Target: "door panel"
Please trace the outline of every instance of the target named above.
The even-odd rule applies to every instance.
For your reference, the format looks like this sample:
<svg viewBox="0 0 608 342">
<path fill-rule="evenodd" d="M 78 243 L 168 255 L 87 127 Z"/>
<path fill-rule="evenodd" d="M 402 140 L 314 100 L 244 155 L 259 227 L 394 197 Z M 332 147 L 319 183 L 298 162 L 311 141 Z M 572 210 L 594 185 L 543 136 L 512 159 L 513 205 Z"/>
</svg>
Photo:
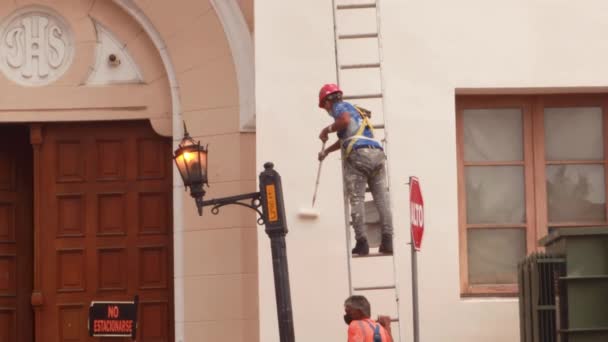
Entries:
<svg viewBox="0 0 608 342">
<path fill-rule="evenodd" d="M 47 341 L 93 341 L 88 336 L 86 325 L 89 303 L 94 300 L 131 300 L 137 293 L 140 297 L 138 341 L 173 341 L 172 244 L 172 177 L 171 140 L 156 135 L 147 122 L 115 122 L 108 123 L 50 124 L 43 127 L 43 140 L 40 150 L 41 241 L 41 255 L 45 266 L 42 270 L 42 288 L 44 304 L 41 310 L 41 322 L 42 336 L 55 338 Z"/>
<path fill-rule="evenodd" d="M 0 126 L 0 341 L 15 342 L 25 341 L 29 342 L 33 341 L 33 312 L 29 303 L 33 284 L 33 255 L 32 202 L 32 151 L 29 142 L 29 129 L 24 126 Z"/>
</svg>

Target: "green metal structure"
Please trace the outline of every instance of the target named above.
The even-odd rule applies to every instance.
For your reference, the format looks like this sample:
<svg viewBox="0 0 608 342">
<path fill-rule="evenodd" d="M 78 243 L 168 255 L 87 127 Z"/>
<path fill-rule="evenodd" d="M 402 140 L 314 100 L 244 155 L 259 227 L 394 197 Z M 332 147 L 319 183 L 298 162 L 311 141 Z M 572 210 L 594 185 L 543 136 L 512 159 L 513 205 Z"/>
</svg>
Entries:
<svg viewBox="0 0 608 342">
<path fill-rule="evenodd" d="M 533 253 L 518 264 L 520 319 L 520 330 L 521 342 L 557 342 L 556 299 L 556 281 L 558 277 L 564 273 L 565 265 L 565 258 L 555 255 L 540 253 Z"/>
<path fill-rule="evenodd" d="M 565 273 L 560 275 L 556 284 L 556 320 L 558 336 L 557 342 L 603 342 L 608 341 L 608 227 L 599 227 L 585 228 L 577 227 L 556 229 L 539 242 L 545 246 L 548 253 L 561 255 L 565 256 Z"/>
</svg>

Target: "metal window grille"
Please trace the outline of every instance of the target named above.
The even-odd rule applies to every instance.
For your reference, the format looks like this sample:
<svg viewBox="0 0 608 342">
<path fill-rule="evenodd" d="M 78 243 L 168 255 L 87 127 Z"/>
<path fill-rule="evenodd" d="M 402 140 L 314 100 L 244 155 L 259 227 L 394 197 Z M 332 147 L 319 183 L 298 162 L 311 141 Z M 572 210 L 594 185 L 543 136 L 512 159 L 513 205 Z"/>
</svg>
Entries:
<svg viewBox="0 0 608 342">
<path fill-rule="evenodd" d="M 533 253 L 518 264 L 518 270 L 520 317 L 520 334 L 522 342 L 557 342 L 557 312 L 556 297 L 559 284 L 559 278 L 565 274 L 565 260 L 562 256 L 539 253 Z"/>
</svg>

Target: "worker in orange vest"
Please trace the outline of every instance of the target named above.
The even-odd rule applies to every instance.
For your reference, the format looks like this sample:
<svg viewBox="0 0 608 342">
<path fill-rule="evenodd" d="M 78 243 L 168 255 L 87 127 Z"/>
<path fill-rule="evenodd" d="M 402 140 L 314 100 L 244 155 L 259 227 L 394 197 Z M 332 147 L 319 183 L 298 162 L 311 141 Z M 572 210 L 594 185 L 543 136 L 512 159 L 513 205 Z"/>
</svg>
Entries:
<svg viewBox="0 0 608 342">
<path fill-rule="evenodd" d="M 371 314 L 370 302 L 363 296 L 357 295 L 353 295 L 346 299 L 344 306 L 345 311 L 344 320 L 348 327 L 348 342 L 393 342 L 390 329 L 390 318 L 385 316 L 379 316 L 377 321 L 370 318 Z"/>
</svg>

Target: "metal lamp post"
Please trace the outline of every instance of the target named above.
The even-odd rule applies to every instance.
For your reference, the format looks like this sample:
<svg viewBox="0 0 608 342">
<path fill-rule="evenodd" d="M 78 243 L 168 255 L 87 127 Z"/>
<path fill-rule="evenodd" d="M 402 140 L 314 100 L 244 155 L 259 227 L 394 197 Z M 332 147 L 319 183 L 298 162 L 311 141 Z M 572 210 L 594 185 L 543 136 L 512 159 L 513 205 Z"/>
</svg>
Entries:
<svg viewBox="0 0 608 342">
<path fill-rule="evenodd" d="M 207 175 L 207 156 L 208 150 L 190 137 L 184 124 L 184 137 L 174 155 L 174 160 L 182 178 L 186 189 L 190 188 L 190 194 L 195 200 L 199 215 L 202 216 L 203 207 L 212 206 L 211 213 L 218 214 L 221 207 L 232 204 L 243 206 L 255 210 L 258 214 L 258 225 L 265 224 L 265 230 L 270 239 L 273 262 L 273 268 L 280 340 L 282 342 L 294 342 L 295 340 L 290 289 L 285 236 L 288 232 L 286 221 L 280 173 L 275 171 L 273 163 L 269 162 L 264 164 L 264 171 L 259 174 L 260 191 L 256 192 L 208 200 L 203 200 L 205 193 L 203 185 L 208 184 Z"/>
</svg>

